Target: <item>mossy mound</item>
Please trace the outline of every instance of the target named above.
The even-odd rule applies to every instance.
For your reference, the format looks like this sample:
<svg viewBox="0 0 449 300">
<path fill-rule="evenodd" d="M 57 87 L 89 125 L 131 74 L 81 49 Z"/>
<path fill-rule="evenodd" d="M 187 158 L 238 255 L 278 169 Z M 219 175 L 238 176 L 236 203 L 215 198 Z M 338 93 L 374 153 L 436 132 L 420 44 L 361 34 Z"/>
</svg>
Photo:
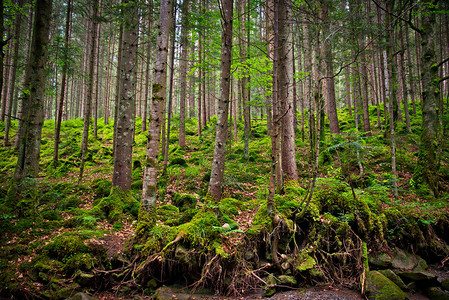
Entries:
<svg viewBox="0 0 449 300">
<path fill-rule="evenodd" d="M 369 299 L 378 300 L 389 300 L 393 299 L 402 300 L 408 299 L 407 294 L 403 291 L 395 284 L 389 279 L 377 271 L 372 271 L 367 274 L 367 294 Z"/>
<path fill-rule="evenodd" d="M 111 191 L 109 196 L 101 199 L 98 204 L 93 207 L 90 212 L 94 216 L 106 219 L 111 223 L 115 223 L 122 220 L 124 214 L 128 213 L 134 217 L 137 217 L 140 204 L 132 195 L 131 191 L 124 191 L 119 187 L 113 187 Z"/>
</svg>

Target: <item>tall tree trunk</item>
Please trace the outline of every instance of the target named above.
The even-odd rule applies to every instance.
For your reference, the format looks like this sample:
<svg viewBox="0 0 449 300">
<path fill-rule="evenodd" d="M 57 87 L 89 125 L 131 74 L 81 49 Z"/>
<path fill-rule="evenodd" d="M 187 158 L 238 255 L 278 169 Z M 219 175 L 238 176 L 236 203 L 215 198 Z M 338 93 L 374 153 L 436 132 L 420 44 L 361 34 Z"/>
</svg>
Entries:
<svg viewBox="0 0 449 300">
<path fill-rule="evenodd" d="M 180 73 L 180 106 L 179 129 L 179 134 L 178 145 L 183 148 L 185 147 L 185 129 L 186 107 L 186 92 L 187 84 L 186 80 L 187 76 L 187 57 L 189 44 L 188 33 L 188 24 L 189 0 L 184 0 L 181 8 L 182 12 L 181 46 L 182 48 L 181 52 Z"/>
<path fill-rule="evenodd" d="M 220 94 L 218 109 L 217 115 L 218 113 L 214 152 L 214 156 L 212 164 L 211 175 L 209 187 L 209 191 L 212 197 L 217 201 L 221 199 L 224 170 L 225 156 L 225 150 L 227 134 L 230 86 L 230 74 L 232 55 L 232 30 L 233 0 L 222 0 L 222 32 L 221 55 L 221 71 Z"/>
<path fill-rule="evenodd" d="M 298 180 L 296 161 L 294 112 L 293 81 L 293 55 L 291 26 L 289 25 L 290 15 L 290 11 L 285 0 L 279 0 L 279 22 L 278 26 L 279 42 L 278 50 L 279 55 L 278 82 L 278 98 L 281 104 L 282 119 L 281 134 L 281 144 L 283 180 Z"/>
<path fill-rule="evenodd" d="M 96 21 L 98 10 L 98 0 L 92 0 L 91 15 L 91 21 L 92 23 L 90 27 L 92 31 L 90 34 L 91 39 L 90 44 L 89 70 L 88 87 L 85 101 L 84 110 L 84 115 L 83 132 L 81 148 L 81 159 L 79 176 L 78 181 L 79 185 L 82 181 L 85 161 L 88 149 L 88 141 L 91 112 L 92 101 L 94 84 L 94 77 L 95 57 L 97 40 L 97 36 L 96 32 L 97 30 Z"/>
<path fill-rule="evenodd" d="M 170 54 L 170 67 L 169 84 L 168 103 L 167 126 L 167 135 L 164 151 L 164 159 L 163 172 L 165 173 L 167 168 L 168 162 L 169 146 L 170 142 L 171 122 L 173 110 L 172 106 L 173 100 L 174 71 L 175 50 L 176 28 L 176 9 L 173 13 L 172 28 L 172 36 Z"/>
<path fill-rule="evenodd" d="M 27 33 L 25 43 L 25 49 L 24 53 L 26 54 L 23 62 L 25 67 L 29 62 L 30 52 L 30 48 L 33 30 L 33 20 L 34 12 L 32 6 L 30 6 L 28 12 Z M 23 108 L 22 97 L 19 97 L 18 102 L 18 112 L 17 116 L 18 120 L 18 125 L 14 146 L 15 150 L 18 151 L 21 138 L 20 133 L 22 132 L 21 127 L 23 126 L 22 113 Z M 25 86 L 26 82 L 26 76 L 23 76 L 21 87 L 21 91 L 26 89 L 27 87 Z M 3 76 L 3 72 L 0 72 L 0 76 Z M 0 81 L 0 87 L 2 84 L 1 79 Z M 0 56 L 4 55 L 1 52 Z M 1 59 L 0 57 L 1 61 L 4 61 Z M 1 96 L 1 89 L 0 94 Z M 26 73 L 26 67 L 25 70 Z"/>
<path fill-rule="evenodd" d="M 153 80 L 152 91 L 153 89 L 152 104 L 150 114 L 150 119 L 148 131 L 148 138 L 146 154 L 147 157 L 144 171 L 141 210 L 152 214 L 155 207 L 157 194 L 157 178 L 158 158 L 160 149 L 161 127 L 162 124 L 166 93 L 166 81 L 168 42 L 170 30 L 170 26 L 172 19 L 172 0 L 162 0 L 160 6 L 159 27 L 159 34 L 157 38 L 156 50 L 156 55 L 154 63 Z"/>
<path fill-rule="evenodd" d="M 18 66 L 19 50 L 21 31 L 21 13 L 18 13 L 16 17 L 14 28 L 15 26 L 15 29 L 13 38 L 13 42 L 12 49 L 13 47 L 11 73 L 9 87 L 10 92 L 9 93 L 9 98 L 7 102 L 6 110 L 5 123 L 5 132 L 4 143 L 6 147 L 10 145 L 9 137 L 9 133 L 11 124 L 11 117 L 13 104 L 14 100 L 16 79 L 17 69 Z M 17 5 L 21 8 L 23 5 L 23 1 L 19 0 Z"/>
<path fill-rule="evenodd" d="M 321 0 L 321 19 L 323 23 L 323 30 L 326 37 L 323 47 L 324 47 L 324 57 L 326 72 L 326 78 L 325 82 L 326 94 L 328 109 L 328 116 L 330 128 L 330 133 L 340 133 L 339 125 L 338 120 L 336 100 L 335 89 L 335 84 L 333 70 L 333 51 L 331 33 L 331 29 L 329 17 L 328 12 L 329 7 L 329 2 L 326 0 Z"/>
<path fill-rule="evenodd" d="M 438 85 L 439 79 L 436 58 L 435 36 L 436 14 L 436 5 L 439 0 L 434 0 L 428 4 L 424 4 L 424 9 L 422 19 L 421 34 L 422 56 L 422 65 L 421 78 L 423 91 L 422 94 L 422 129 L 420 146 L 417 164 L 415 168 L 413 180 L 417 189 L 420 194 L 427 194 L 433 197 L 438 197 L 439 187 L 439 172 L 436 141 L 437 143 L 439 117 L 437 111 L 440 91 Z"/>
<path fill-rule="evenodd" d="M 135 126 L 136 108 L 135 106 L 137 73 L 138 21 L 137 17 L 138 11 L 137 3 L 132 3 L 128 0 L 123 0 L 124 8 L 124 19 L 123 48 L 121 52 L 120 79 L 120 99 L 118 104 L 118 112 L 115 136 L 114 167 L 112 181 L 112 185 L 119 187 L 124 191 L 131 189 L 132 156 L 133 142 Z"/>
<path fill-rule="evenodd" d="M 67 56 L 69 47 L 70 37 L 70 26 L 72 9 L 71 8 L 72 2 L 73 1 L 69 0 L 67 4 L 66 22 L 65 35 L 64 47 L 65 51 L 64 52 L 64 63 L 62 72 L 61 87 L 61 91 L 58 108 L 58 112 L 56 116 L 55 131 L 55 136 L 53 156 L 53 165 L 55 169 L 58 163 L 58 156 L 60 136 L 60 130 L 61 126 L 64 103 L 65 98 L 66 94 L 65 93 L 67 81 L 68 65 L 68 58 Z"/>
<path fill-rule="evenodd" d="M 248 87 L 249 79 L 247 71 L 245 64 L 247 57 L 246 25 L 246 6 L 245 8 L 246 1 L 242 0 L 239 0 L 239 21 L 240 25 L 239 30 L 239 43 L 240 61 L 244 69 L 243 76 L 240 80 L 241 96 L 243 108 L 244 126 L 244 158 L 248 160 L 249 152 L 249 139 L 251 123 L 250 117 L 249 96 L 249 85 Z"/>
<path fill-rule="evenodd" d="M 25 76 L 25 86 L 29 93 L 22 93 L 23 110 L 22 114 L 23 122 L 20 135 L 21 138 L 20 143 L 17 163 L 14 175 L 14 182 L 19 183 L 27 177 L 34 178 L 38 177 L 39 167 L 41 135 L 43 125 L 44 105 L 43 99 L 46 82 L 46 75 L 47 53 L 49 38 L 52 4 L 52 0 L 37 0 L 35 4 L 35 14 L 33 34 L 29 63 L 26 69 Z M 14 196 L 19 197 L 20 187 L 13 185 L 13 190 Z"/>
<path fill-rule="evenodd" d="M 399 73 L 401 74 L 402 90 L 402 95 L 404 106 L 404 115 L 405 115 L 407 131 L 410 132 L 412 131 L 408 104 L 408 93 L 406 75 L 406 71 L 404 62 L 405 60 L 405 48 L 404 41 L 403 26 L 401 26 L 400 29 L 399 40 L 400 38 L 401 48 L 402 50 L 399 57 L 399 66 L 400 70 Z"/>
</svg>

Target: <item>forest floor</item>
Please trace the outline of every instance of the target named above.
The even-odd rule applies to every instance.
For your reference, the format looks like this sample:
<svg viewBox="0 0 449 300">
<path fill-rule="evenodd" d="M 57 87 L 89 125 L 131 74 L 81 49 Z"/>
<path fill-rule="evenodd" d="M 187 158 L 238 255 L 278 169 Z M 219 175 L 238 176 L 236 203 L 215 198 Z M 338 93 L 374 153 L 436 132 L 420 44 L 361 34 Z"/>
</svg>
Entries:
<svg viewBox="0 0 449 300">
<path fill-rule="evenodd" d="M 174 119 L 170 141 L 168 169 L 158 180 L 157 221 L 152 227 L 138 221 L 139 201 L 142 191 L 142 165 L 145 160 L 146 133 L 135 133 L 133 182 L 130 197 L 116 198 L 111 195 L 113 125 L 98 121 L 98 139 L 90 137 L 85 174 L 82 184 L 78 184 L 82 119 L 63 121 L 58 168 L 52 166 L 54 120 L 44 123 L 40 165 L 42 171 L 38 180 L 23 183 L 27 194 L 11 209 L 7 202 L 7 194 L 16 161 L 15 149 L 0 146 L 0 297 L 64 299 L 78 292 L 85 292 L 99 299 L 128 299 L 153 296 L 164 291 L 161 287 L 182 283 L 198 290 L 206 288 L 211 295 L 236 295 L 214 299 L 253 299 L 264 295 L 250 292 L 255 290 L 266 293 L 270 286 L 274 295 L 264 294 L 269 299 L 360 299 L 360 277 L 365 271 L 362 263 L 364 242 L 370 255 L 383 252 L 392 253 L 399 248 L 418 254 L 443 272 L 448 272 L 449 242 L 449 150 L 446 138 L 442 140 L 440 156 L 440 197 L 435 200 L 415 193 L 413 175 L 416 163 L 420 129 L 420 114 L 412 118 L 413 133 L 407 133 L 404 124 L 400 123 L 396 131 L 399 198 L 393 196 L 389 140 L 384 138 L 382 128 L 373 126 L 374 130 L 370 136 L 355 131 L 353 122 L 346 111 L 341 111 L 340 124 L 343 134 L 327 135 L 321 146 L 319 171 L 315 190 L 310 204 L 305 204 L 312 173 L 310 146 L 306 138 L 303 142 L 299 131 L 297 138 L 297 163 L 300 180 L 296 183 L 288 182 L 274 200 L 281 219 L 279 227 L 273 228 L 266 212 L 270 167 L 270 141 L 264 121 L 253 121 L 248 158 L 244 158 L 242 124 L 238 124 L 238 138 L 227 145 L 226 167 L 223 190 L 224 198 L 218 205 L 208 200 L 207 189 L 213 152 L 215 126 L 213 118 L 198 137 L 194 118 L 187 121 L 187 145 L 184 150 L 177 146 L 178 118 Z M 270 248 L 277 237 L 281 271 L 275 266 Z M 281 283 L 278 279 L 281 273 L 296 282 Z M 418 289 L 416 294 L 409 294 L 410 299 L 425 299 Z M 377 108 L 373 107 L 370 114 L 375 118 Z M 13 122 L 12 135 L 18 125 Z M 218 209 L 220 215 L 210 214 Z M 0 137 L 4 129 L 0 123 Z M 184 294 L 175 294 L 179 300 Z M 138 119 L 136 129 L 142 125 Z"/>
</svg>

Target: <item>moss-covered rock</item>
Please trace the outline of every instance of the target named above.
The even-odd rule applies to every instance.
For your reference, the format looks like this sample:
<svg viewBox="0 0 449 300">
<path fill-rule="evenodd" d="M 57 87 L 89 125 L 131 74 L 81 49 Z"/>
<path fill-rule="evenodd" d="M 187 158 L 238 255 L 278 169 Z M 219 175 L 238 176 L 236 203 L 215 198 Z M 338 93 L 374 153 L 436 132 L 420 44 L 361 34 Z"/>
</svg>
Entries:
<svg viewBox="0 0 449 300">
<path fill-rule="evenodd" d="M 408 299 L 407 294 L 403 291 L 395 284 L 390 280 L 379 272 L 377 271 L 371 271 L 367 273 L 366 289 L 369 299 L 376 300 L 403 300 Z"/>
<path fill-rule="evenodd" d="M 449 292 L 447 291 L 442 290 L 440 287 L 430 287 L 425 290 L 425 291 L 430 300 L 445 300 L 449 299 Z"/>
<path fill-rule="evenodd" d="M 389 269 L 385 269 L 387 270 L 379 270 L 380 273 L 389 279 L 397 285 L 400 289 L 405 290 L 406 290 L 407 287 L 406 286 L 402 279 L 391 270 Z"/>
<path fill-rule="evenodd" d="M 195 207 L 197 203 L 197 199 L 194 195 L 186 194 L 178 194 L 178 193 L 174 195 L 173 201 L 174 205 L 178 207 L 180 210 L 181 211 L 186 211 L 184 210 L 195 208 Z"/>
<path fill-rule="evenodd" d="M 124 191 L 119 187 L 113 187 L 111 191 L 109 196 L 101 199 L 99 203 L 91 209 L 91 214 L 98 217 L 105 218 L 112 223 L 119 222 L 122 218 L 124 213 L 128 213 L 135 217 L 139 216 L 138 215 L 140 203 L 135 199 L 130 191 Z"/>
</svg>

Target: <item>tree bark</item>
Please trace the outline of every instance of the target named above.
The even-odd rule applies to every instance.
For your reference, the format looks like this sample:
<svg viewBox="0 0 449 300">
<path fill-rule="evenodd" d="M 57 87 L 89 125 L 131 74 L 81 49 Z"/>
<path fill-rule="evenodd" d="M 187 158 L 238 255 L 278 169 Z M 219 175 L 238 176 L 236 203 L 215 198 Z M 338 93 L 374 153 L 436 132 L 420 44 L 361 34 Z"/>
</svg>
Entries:
<svg viewBox="0 0 449 300">
<path fill-rule="evenodd" d="M 417 189 L 420 194 L 427 194 L 433 197 L 438 197 L 439 187 L 439 183 L 437 149 L 437 141 L 439 117 L 438 116 L 438 104 L 440 91 L 438 84 L 439 79 L 436 58 L 435 35 L 436 15 L 435 8 L 438 0 L 433 0 L 428 5 L 424 4 L 424 9 L 422 19 L 421 35 L 422 55 L 422 65 L 421 78 L 423 91 L 422 92 L 422 129 L 420 145 L 417 164 L 415 168 L 413 180 Z"/>
<path fill-rule="evenodd" d="M 84 117 L 83 132 L 81 148 L 81 159 L 79 176 L 78 181 L 79 185 L 82 181 L 85 161 L 88 149 L 88 142 L 89 130 L 91 114 L 91 109 L 93 93 L 94 83 L 94 76 L 95 58 L 97 38 L 96 32 L 97 30 L 96 21 L 98 10 L 98 0 L 92 0 L 91 22 L 92 22 L 90 27 L 92 31 L 90 34 L 91 39 L 90 44 L 89 70 L 88 87 L 85 101 L 84 110 Z"/>
<path fill-rule="evenodd" d="M 12 44 L 13 42 L 12 61 L 11 72 L 9 86 L 9 98 L 6 104 L 5 126 L 5 130 L 4 143 L 6 147 L 10 145 L 9 137 L 9 133 L 11 124 L 12 110 L 14 100 L 16 79 L 17 69 L 18 66 L 19 50 L 21 31 L 21 20 L 22 18 L 21 13 L 18 13 L 16 17 L 15 24 L 15 29 Z M 21 8 L 23 5 L 23 1 L 19 0 L 17 5 Z"/>
<path fill-rule="evenodd" d="M 133 143 L 134 137 L 136 110 L 135 104 L 136 100 L 137 65 L 138 29 L 138 22 L 137 18 L 138 12 L 138 8 L 136 3 L 132 3 L 128 0 L 123 0 L 124 7 L 124 20 L 123 47 L 121 52 L 120 79 L 120 99 L 118 104 L 118 112 L 115 136 L 114 167 L 112 181 L 112 185 L 120 187 L 124 191 L 131 189 L 132 155 Z"/>
<path fill-rule="evenodd" d="M 212 161 L 211 177 L 209 187 L 209 192 L 216 202 L 221 199 L 222 191 L 222 187 L 225 163 L 225 149 L 227 137 L 228 118 L 230 86 L 230 74 L 232 55 L 232 28 L 233 4 L 233 0 L 222 0 L 222 32 L 221 55 L 221 71 L 220 94 L 218 109 L 217 115 L 218 113 L 216 132 L 213 163 Z"/>
<path fill-rule="evenodd" d="M 282 164 L 283 181 L 288 180 L 298 180 L 296 158 L 295 137 L 293 83 L 293 61 L 292 38 L 291 27 L 289 23 L 290 15 L 289 9 L 285 0 L 279 0 L 279 22 L 278 26 L 279 44 L 277 48 L 279 52 L 278 82 L 279 94 L 278 98 L 280 102 L 282 115 L 281 138 L 281 152 L 282 156 L 281 160 Z"/>
<path fill-rule="evenodd" d="M 61 91 L 58 108 L 58 112 L 56 116 L 55 131 L 55 136 L 53 156 L 53 165 L 56 169 L 58 162 L 58 156 L 60 136 L 60 130 L 61 126 L 64 103 L 65 98 L 66 94 L 65 95 L 67 81 L 68 65 L 68 58 L 67 56 L 69 47 L 70 37 L 70 26 L 72 10 L 71 7 L 73 1 L 69 0 L 67 4 L 66 23 L 65 34 L 64 49 L 65 47 L 64 56 L 64 63 L 62 72 L 61 87 Z"/>
<path fill-rule="evenodd" d="M 186 111 L 186 107 L 187 69 L 187 58 L 189 42 L 188 35 L 188 30 L 189 22 L 188 24 L 189 0 L 184 0 L 181 8 L 182 12 L 181 46 L 182 48 L 181 52 L 180 73 L 180 106 L 179 129 L 179 134 L 178 145 L 183 148 L 185 147 L 185 125 Z"/>
<path fill-rule="evenodd" d="M 144 171 L 143 186 L 141 209 L 146 212 L 153 212 L 156 203 L 157 193 L 157 178 L 158 158 L 160 150 L 161 126 L 162 124 L 166 93 L 167 67 L 168 42 L 170 30 L 170 26 L 172 19 L 172 0 L 162 0 L 160 6 L 160 12 L 158 28 L 159 33 L 157 39 L 156 49 L 157 49 L 154 63 L 153 80 L 152 88 L 153 92 L 149 126 L 148 131 L 148 138 L 146 154 L 147 157 Z"/>
<path fill-rule="evenodd" d="M 40 148 L 42 130 L 44 113 L 44 103 L 43 99 L 46 82 L 46 73 L 47 55 L 52 7 L 52 0 L 37 0 L 35 4 L 35 15 L 32 41 L 31 46 L 30 59 L 25 74 L 25 83 L 26 91 L 22 94 L 23 110 L 22 116 L 23 120 L 23 126 L 21 127 L 19 153 L 14 175 L 14 181 L 19 182 L 28 177 L 37 179 L 39 170 Z"/>
</svg>

